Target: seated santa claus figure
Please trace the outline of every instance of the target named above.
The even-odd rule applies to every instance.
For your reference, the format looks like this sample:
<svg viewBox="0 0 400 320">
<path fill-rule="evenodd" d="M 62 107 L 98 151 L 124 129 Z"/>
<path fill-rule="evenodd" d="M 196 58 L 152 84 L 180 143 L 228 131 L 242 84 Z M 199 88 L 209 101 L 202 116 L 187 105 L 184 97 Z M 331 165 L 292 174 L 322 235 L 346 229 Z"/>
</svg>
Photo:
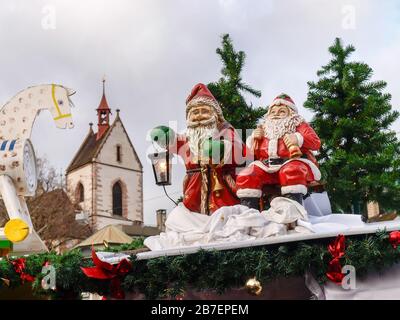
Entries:
<svg viewBox="0 0 400 320">
<path fill-rule="evenodd" d="M 262 190 L 265 185 L 280 185 L 281 194 L 302 204 L 303 197 L 307 192 L 307 186 L 310 182 L 320 180 L 321 176 L 317 163 L 312 151 L 317 151 L 320 147 L 320 139 L 312 128 L 300 115 L 292 99 L 287 94 L 282 94 L 273 100 L 266 113 L 264 123 L 256 128 L 246 142 L 248 146 L 253 152 L 255 161 L 237 175 L 237 195 L 241 200 L 241 204 L 254 208 L 259 209 L 260 198 L 262 194 Z"/>
</svg>

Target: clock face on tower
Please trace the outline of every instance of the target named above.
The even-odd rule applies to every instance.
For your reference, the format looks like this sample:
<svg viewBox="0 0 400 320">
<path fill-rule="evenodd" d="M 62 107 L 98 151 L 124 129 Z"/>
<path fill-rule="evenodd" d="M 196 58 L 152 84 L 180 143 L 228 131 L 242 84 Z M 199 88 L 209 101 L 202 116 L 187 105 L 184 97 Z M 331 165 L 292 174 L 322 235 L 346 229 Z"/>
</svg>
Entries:
<svg viewBox="0 0 400 320">
<path fill-rule="evenodd" d="M 36 161 L 34 153 L 32 146 L 30 142 L 26 141 L 24 145 L 23 154 L 23 170 L 25 175 L 26 183 L 29 192 L 33 192 L 36 190 L 37 184 L 37 178 Z"/>
</svg>

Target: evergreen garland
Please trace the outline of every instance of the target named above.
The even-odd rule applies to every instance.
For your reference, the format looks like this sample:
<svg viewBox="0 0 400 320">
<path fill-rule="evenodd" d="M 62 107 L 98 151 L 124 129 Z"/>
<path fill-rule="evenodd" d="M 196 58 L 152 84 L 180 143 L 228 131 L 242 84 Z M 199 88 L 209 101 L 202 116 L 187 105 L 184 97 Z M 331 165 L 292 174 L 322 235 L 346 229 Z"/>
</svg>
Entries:
<svg viewBox="0 0 400 320">
<path fill-rule="evenodd" d="M 116 246 L 114 245 L 107 248 L 103 251 L 115 252 L 118 252 L 130 250 L 134 250 L 139 248 L 143 248 L 144 247 L 144 243 L 143 245 L 145 238 L 143 237 L 136 237 L 138 238 L 134 238 L 132 242 L 127 244 L 118 245 Z"/>
<path fill-rule="evenodd" d="M 141 293 L 150 299 L 174 297 L 190 289 L 200 290 L 213 290 L 218 293 L 222 293 L 229 288 L 242 287 L 247 279 L 256 276 L 265 286 L 268 291 L 268 282 L 280 277 L 303 276 L 306 271 L 311 271 L 320 283 L 327 281 L 326 275 L 328 263 L 331 258 L 326 246 L 333 240 L 329 238 L 309 241 L 292 242 L 283 244 L 223 251 L 200 251 L 194 254 L 154 258 L 149 260 L 136 260 L 135 255 L 130 256 L 134 269 L 123 279 L 122 286 L 125 291 Z M 33 287 L 34 293 L 49 295 L 56 299 L 79 298 L 81 292 L 95 292 L 101 295 L 109 295 L 109 283 L 105 281 L 90 279 L 83 274 L 80 268 L 93 265 L 91 259 L 83 258 L 79 251 L 75 250 L 61 255 L 53 253 L 36 254 L 26 257 L 26 272 L 36 277 Z M 400 248 L 394 249 L 388 240 L 389 234 L 384 231 L 380 231 L 375 234 L 346 237 L 346 249 L 342 265 L 351 265 L 355 267 L 357 277 L 361 277 L 369 271 L 379 271 L 400 261 Z M 48 262 L 56 268 L 56 291 L 44 291 L 40 285 L 42 277 L 41 272 L 44 262 Z M 3 258 L 0 262 L 0 278 L 9 279 L 11 288 L 22 284 L 9 261 Z M 0 281 L 0 288 L 6 285 Z"/>
</svg>

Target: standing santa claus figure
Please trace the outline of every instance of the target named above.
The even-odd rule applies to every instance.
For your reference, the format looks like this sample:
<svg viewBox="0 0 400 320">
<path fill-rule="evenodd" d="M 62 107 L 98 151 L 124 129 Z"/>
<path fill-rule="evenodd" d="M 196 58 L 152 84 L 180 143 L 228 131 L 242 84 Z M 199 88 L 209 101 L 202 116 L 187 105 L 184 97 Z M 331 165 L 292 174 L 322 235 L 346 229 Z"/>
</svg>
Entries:
<svg viewBox="0 0 400 320">
<path fill-rule="evenodd" d="M 247 141 L 247 146 L 254 152 L 255 161 L 240 172 L 237 178 L 237 195 L 241 200 L 241 204 L 254 208 L 259 209 L 260 198 L 262 194 L 262 190 L 265 185 L 279 185 L 283 196 L 290 198 L 302 204 L 303 197 L 307 192 L 307 186 L 310 182 L 320 180 L 321 176 L 317 163 L 312 151 L 317 151 L 320 147 L 320 140 L 316 133 L 300 115 L 292 99 L 287 94 L 281 94 L 273 100 L 266 113 L 264 123 L 256 128 Z"/>
<path fill-rule="evenodd" d="M 186 101 L 186 113 L 187 129 L 184 134 L 175 134 L 171 128 L 160 126 L 153 129 L 151 133 L 152 139 L 165 148 L 166 141 L 170 141 L 168 148 L 170 152 L 178 154 L 184 161 L 186 169 L 186 174 L 183 184 L 183 204 L 191 211 L 204 214 L 210 214 L 222 206 L 228 206 L 239 204 L 239 200 L 236 194 L 236 172 L 237 162 L 242 160 L 242 152 L 245 153 L 245 147 L 235 130 L 224 118 L 219 104 L 205 85 L 200 83 L 193 88 Z"/>
</svg>

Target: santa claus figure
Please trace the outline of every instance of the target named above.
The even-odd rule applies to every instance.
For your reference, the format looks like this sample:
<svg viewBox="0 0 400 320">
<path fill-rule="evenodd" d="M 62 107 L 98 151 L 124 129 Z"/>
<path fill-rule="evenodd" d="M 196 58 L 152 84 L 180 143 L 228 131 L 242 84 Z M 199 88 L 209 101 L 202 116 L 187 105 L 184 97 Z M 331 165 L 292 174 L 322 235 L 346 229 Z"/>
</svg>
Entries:
<svg viewBox="0 0 400 320">
<path fill-rule="evenodd" d="M 186 174 L 183 184 L 183 203 L 190 211 L 206 214 L 210 214 L 222 206 L 231 206 L 239 203 L 235 179 L 237 163 L 240 159 L 245 146 L 233 127 L 224 119 L 221 108 L 215 98 L 204 84 L 196 84 L 186 101 L 186 109 L 187 129 L 185 133 L 176 135 L 170 128 L 160 127 L 154 128 L 150 136 L 159 143 L 166 139 L 160 139 L 165 133 L 171 142 L 168 147 L 170 151 L 179 155 L 184 161 L 186 168 Z"/>
<path fill-rule="evenodd" d="M 264 123 L 256 128 L 247 142 L 248 147 L 253 151 L 255 159 L 249 166 L 241 171 L 237 178 L 237 195 L 241 200 L 241 204 L 258 209 L 264 185 L 280 185 L 281 194 L 302 204 L 303 197 L 307 192 L 307 186 L 311 182 L 320 180 L 321 176 L 316 160 L 312 152 L 320 149 L 320 139 L 312 128 L 300 115 L 292 99 L 287 94 L 281 94 L 273 100 L 266 113 Z"/>
</svg>

